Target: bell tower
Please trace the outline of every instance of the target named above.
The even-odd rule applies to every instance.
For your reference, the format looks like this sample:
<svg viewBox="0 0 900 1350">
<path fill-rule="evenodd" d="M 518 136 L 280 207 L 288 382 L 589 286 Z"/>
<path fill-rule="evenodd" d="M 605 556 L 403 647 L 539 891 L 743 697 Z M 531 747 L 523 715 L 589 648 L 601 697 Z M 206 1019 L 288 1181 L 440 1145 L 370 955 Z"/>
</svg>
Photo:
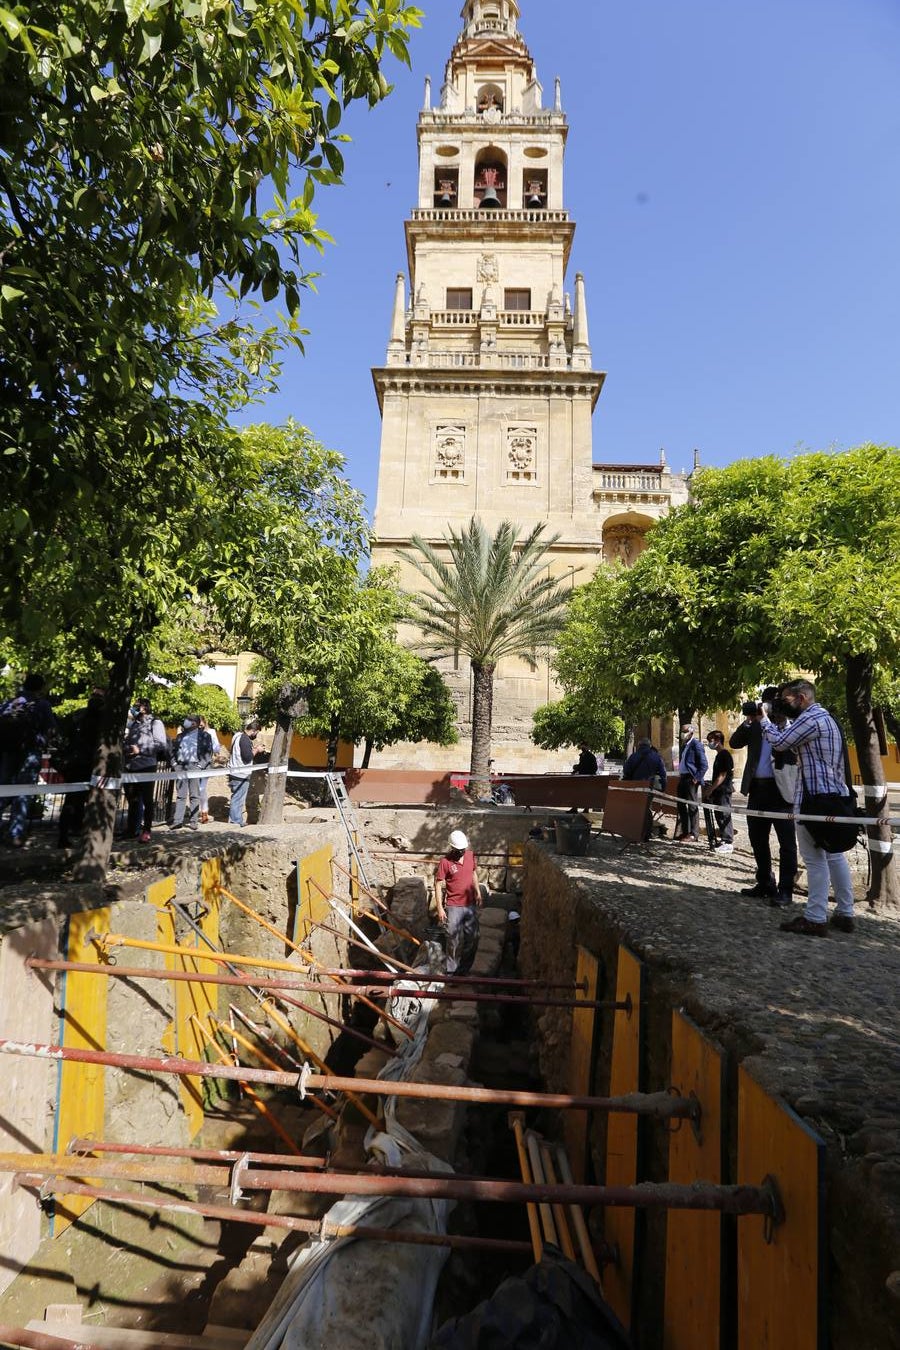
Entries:
<svg viewBox="0 0 900 1350">
<path fill-rule="evenodd" d="M 525 531 L 539 521 L 561 537 L 550 558 L 553 572 L 587 581 L 602 551 L 602 532 L 593 495 L 591 417 L 605 377 L 594 368 L 589 335 L 585 279 L 566 280 L 575 227 L 565 206 L 564 173 L 568 128 L 558 79 L 548 104 L 533 58 L 520 32 L 519 0 L 466 0 L 462 12 L 463 27 L 453 47 L 436 100 L 428 79 L 418 123 L 418 201 L 405 225 L 409 276 L 396 276 L 392 322 L 385 363 L 373 371 L 382 424 L 373 562 L 389 563 L 416 533 L 438 547 L 449 522 L 458 528 L 476 514 L 492 532 L 506 518 Z M 502 767 L 514 767 L 501 746 L 504 739 L 528 748 L 532 710 L 556 696 L 546 666 L 534 673 L 522 662 L 501 666 L 495 685 L 495 740 Z M 458 670 L 445 669 L 457 699 L 463 732 L 468 718 L 468 668 L 461 657 Z"/>
</svg>

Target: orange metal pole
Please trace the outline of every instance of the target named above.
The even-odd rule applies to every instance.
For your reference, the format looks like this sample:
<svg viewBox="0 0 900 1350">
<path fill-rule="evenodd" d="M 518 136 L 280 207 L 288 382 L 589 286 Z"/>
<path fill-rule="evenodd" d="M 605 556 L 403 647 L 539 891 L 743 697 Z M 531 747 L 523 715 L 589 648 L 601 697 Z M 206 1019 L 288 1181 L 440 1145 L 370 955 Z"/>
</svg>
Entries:
<svg viewBox="0 0 900 1350">
<path fill-rule="evenodd" d="M 264 1117 L 275 1132 L 288 1146 L 293 1153 L 302 1156 L 302 1151 L 262 1100 L 246 1083 L 239 1081 L 238 1086 L 251 1102 L 257 1111 Z M 229 1064 L 229 1059 L 210 1032 L 204 1027 L 196 1015 L 192 1015 L 191 1020 L 222 1063 Z M 314 1104 L 323 1109 L 334 1118 L 334 1114 L 326 1106 L 313 1098 Z"/>
<path fill-rule="evenodd" d="M 296 944 L 286 936 L 282 934 L 248 906 L 219 884 L 215 889 L 236 905 L 239 909 L 257 922 L 302 956 L 315 968 L 320 969 L 323 964 L 310 952 Z M 346 989 L 347 993 L 358 998 L 388 1024 L 393 1026 L 411 1039 L 412 1033 L 403 1024 L 390 1016 L 364 995 L 355 993 L 352 984 L 342 979 L 337 979 L 336 983 Z M 288 969 L 296 970 L 296 967 L 288 966 Z M 318 884 L 311 878 L 314 884 Z"/>
</svg>

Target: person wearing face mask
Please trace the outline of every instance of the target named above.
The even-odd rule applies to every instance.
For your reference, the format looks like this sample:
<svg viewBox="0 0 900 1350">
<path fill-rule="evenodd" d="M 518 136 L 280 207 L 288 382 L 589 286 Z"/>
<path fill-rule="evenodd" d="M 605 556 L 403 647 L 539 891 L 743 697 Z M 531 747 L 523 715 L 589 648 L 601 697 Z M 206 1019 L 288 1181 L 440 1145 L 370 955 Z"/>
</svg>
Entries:
<svg viewBox="0 0 900 1350">
<path fill-rule="evenodd" d="M 747 755 L 740 790 L 747 799 L 748 811 L 766 813 L 747 817 L 747 833 L 756 868 L 754 885 L 740 889 L 740 894 L 766 900 L 771 907 L 788 908 L 792 904 L 794 882 L 797 871 L 797 846 L 794 823 L 788 816 L 793 809 L 793 793 L 783 789 L 776 772 L 787 764 L 796 765 L 796 754 L 790 750 L 772 753 L 772 747 L 763 735 L 759 719 L 759 703 L 747 700 L 742 706 L 743 721 L 730 736 L 729 744 L 732 749 L 747 749 Z M 778 844 L 778 880 L 773 869 L 771 834 L 773 830 Z M 783 726 L 785 719 L 781 716 L 778 724 Z M 773 694 L 778 691 L 771 689 L 763 692 Z"/>
<path fill-rule="evenodd" d="M 846 780 L 844 739 L 839 725 L 817 701 L 814 683 L 800 678 L 782 687 L 780 701 L 790 722 L 780 730 L 769 717 L 769 704 L 764 703 L 758 717 L 763 736 L 773 750 L 797 750 L 800 766 L 794 798 L 794 812 L 818 815 L 840 816 L 842 804 L 852 796 Z M 854 928 L 854 902 L 851 872 L 844 852 L 829 852 L 827 836 L 817 822 L 797 824 L 799 850 L 807 867 L 808 899 L 804 914 L 780 925 L 782 931 L 813 936 L 826 936 L 829 928 L 827 910 L 829 891 L 833 886 L 837 910 L 831 920 L 831 928 L 850 934 Z"/>
<path fill-rule="evenodd" d="M 469 974 L 477 951 L 480 932 L 479 910 L 482 906 L 483 900 L 477 873 L 477 861 L 464 831 L 454 830 L 449 837 L 449 849 L 438 865 L 435 874 L 434 892 L 438 921 L 447 927 L 447 973 Z"/>
<path fill-rule="evenodd" d="M 731 806 L 733 790 L 734 759 L 726 748 L 723 733 L 717 730 L 708 732 L 707 747 L 714 756 L 710 782 L 703 791 L 704 801 L 719 808 L 714 812 L 710 810 L 705 811 L 707 835 L 710 849 L 720 854 L 731 854 L 733 850 L 733 820 Z"/>
<path fill-rule="evenodd" d="M 677 795 L 679 800 L 678 811 L 678 833 L 675 837 L 676 842 L 698 842 L 699 803 L 701 788 L 708 769 L 708 762 L 703 745 L 694 734 L 690 722 L 681 726 L 680 741 L 679 779 Z"/>
<path fill-rule="evenodd" d="M 198 715 L 189 715 L 184 720 L 182 728 L 175 740 L 174 757 L 176 766 L 186 772 L 176 779 L 176 800 L 171 828 L 176 830 L 185 824 L 194 831 L 199 827 L 200 798 L 200 778 L 195 775 L 198 770 L 209 767 L 212 757 L 212 739 L 208 730 L 201 729 Z"/>
</svg>

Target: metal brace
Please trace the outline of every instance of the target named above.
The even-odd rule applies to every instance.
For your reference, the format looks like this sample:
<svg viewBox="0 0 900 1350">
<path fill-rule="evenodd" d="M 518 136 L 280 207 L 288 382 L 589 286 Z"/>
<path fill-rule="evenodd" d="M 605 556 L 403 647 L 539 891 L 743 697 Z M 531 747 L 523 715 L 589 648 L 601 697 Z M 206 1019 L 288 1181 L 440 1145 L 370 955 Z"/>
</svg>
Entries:
<svg viewBox="0 0 900 1350">
<path fill-rule="evenodd" d="M 770 1211 L 764 1215 L 764 1240 L 768 1246 L 774 1243 L 776 1229 L 786 1221 L 786 1212 L 780 1188 L 776 1176 L 767 1173 L 761 1184 L 761 1188 L 770 1204 Z"/>
<path fill-rule="evenodd" d="M 240 1185 L 242 1174 L 248 1170 L 250 1161 L 250 1153 L 243 1153 L 236 1161 L 232 1169 L 230 1192 L 230 1203 L 235 1207 L 243 1197 L 243 1192 Z"/>
<path fill-rule="evenodd" d="M 312 1075 L 312 1069 L 309 1062 L 304 1062 L 303 1066 L 297 1079 L 296 1087 L 302 1101 L 306 1100 L 309 1080 Z"/>
</svg>

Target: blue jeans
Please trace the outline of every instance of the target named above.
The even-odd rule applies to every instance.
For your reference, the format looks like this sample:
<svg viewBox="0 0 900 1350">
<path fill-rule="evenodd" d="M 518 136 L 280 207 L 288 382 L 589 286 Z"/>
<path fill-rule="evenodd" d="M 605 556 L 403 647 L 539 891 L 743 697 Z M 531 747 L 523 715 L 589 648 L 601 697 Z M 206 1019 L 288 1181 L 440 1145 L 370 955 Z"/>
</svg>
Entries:
<svg viewBox="0 0 900 1350">
<path fill-rule="evenodd" d="M 240 778 L 229 776 L 228 783 L 231 795 L 228 820 L 230 824 L 240 826 L 244 825 L 244 809 L 249 790 L 250 782 L 249 776 Z"/>
<path fill-rule="evenodd" d="M 34 798 L 24 795 L 12 799 L 8 832 L 10 840 L 23 839 L 27 834 L 30 823 L 30 812 Z M 20 763 L 14 778 L 15 784 L 36 784 L 40 775 L 43 753 L 39 748 L 26 752 Z"/>
</svg>

